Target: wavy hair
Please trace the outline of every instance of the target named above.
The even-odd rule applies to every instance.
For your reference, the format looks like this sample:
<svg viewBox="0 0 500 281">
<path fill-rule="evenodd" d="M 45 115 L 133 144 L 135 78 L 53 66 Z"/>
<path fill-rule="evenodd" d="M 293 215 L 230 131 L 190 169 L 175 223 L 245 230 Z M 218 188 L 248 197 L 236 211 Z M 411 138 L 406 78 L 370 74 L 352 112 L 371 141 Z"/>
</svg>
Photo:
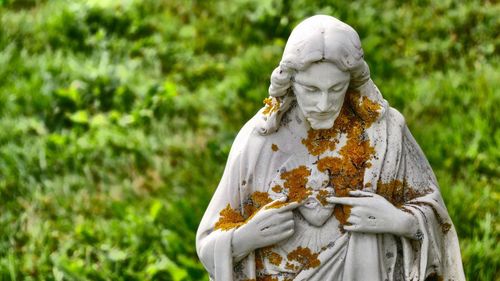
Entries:
<svg viewBox="0 0 500 281">
<path fill-rule="evenodd" d="M 383 112 L 386 102 L 370 78 L 369 68 L 365 61 L 360 39 L 356 31 L 348 25 L 333 17 L 324 15 L 317 15 L 306 19 L 295 27 L 287 41 L 280 64 L 271 74 L 269 90 L 269 98 L 265 99 L 266 106 L 260 112 L 263 121 L 259 125 L 259 133 L 263 135 L 270 134 L 278 130 L 283 116 L 288 111 L 295 100 L 295 96 L 291 87 L 295 73 L 308 68 L 312 63 L 321 62 L 329 62 L 335 64 L 341 71 L 349 72 L 350 76 L 349 89 L 360 93 L 360 98 L 364 96 L 380 105 Z"/>
</svg>

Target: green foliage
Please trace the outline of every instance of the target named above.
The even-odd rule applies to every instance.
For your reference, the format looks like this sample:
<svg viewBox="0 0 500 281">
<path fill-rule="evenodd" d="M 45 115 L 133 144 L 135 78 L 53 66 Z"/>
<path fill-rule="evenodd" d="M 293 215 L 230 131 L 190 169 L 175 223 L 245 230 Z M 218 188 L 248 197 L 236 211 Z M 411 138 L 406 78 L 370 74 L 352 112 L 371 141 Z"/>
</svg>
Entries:
<svg viewBox="0 0 500 281">
<path fill-rule="evenodd" d="M 195 230 L 219 179 L 232 141 L 239 128 L 258 110 L 266 96 L 270 73 L 278 63 L 287 37 L 294 25 L 307 16 L 322 13 L 333 15 L 350 24 L 359 32 L 374 79 L 388 101 L 405 115 L 410 128 L 435 169 L 447 207 L 459 234 L 465 270 L 469 280 L 494 280 L 500 278 L 499 218 L 500 154 L 499 110 L 500 98 L 499 52 L 500 6 L 491 1 L 370 1 L 250 0 L 219 1 L 91 0 L 84 1 L 0 0 L 0 180 L 0 280 L 209 280 L 195 253 Z"/>
</svg>

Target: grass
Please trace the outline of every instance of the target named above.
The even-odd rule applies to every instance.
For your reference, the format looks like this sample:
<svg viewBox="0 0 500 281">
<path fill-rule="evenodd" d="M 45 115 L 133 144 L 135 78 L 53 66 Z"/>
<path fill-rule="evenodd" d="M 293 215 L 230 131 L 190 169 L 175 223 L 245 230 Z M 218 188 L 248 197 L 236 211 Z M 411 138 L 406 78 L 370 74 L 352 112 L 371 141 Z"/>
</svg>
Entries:
<svg viewBox="0 0 500 281">
<path fill-rule="evenodd" d="M 467 280 L 494 280 L 500 278 L 499 218 L 500 154 L 499 112 L 500 92 L 498 20 L 500 5 L 490 1 L 370 1 L 249 0 L 227 1 L 86 1 L 0 0 L 0 180 L 0 280 L 209 280 L 194 250 L 195 231 L 222 172 L 231 143 L 240 127 L 260 108 L 266 95 L 270 73 L 278 63 L 287 37 L 294 25 L 307 16 L 318 13 L 333 15 L 353 26 L 360 34 L 373 79 L 391 105 L 401 111 L 436 172 L 447 207 L 458 231 Z"/>
</svg>

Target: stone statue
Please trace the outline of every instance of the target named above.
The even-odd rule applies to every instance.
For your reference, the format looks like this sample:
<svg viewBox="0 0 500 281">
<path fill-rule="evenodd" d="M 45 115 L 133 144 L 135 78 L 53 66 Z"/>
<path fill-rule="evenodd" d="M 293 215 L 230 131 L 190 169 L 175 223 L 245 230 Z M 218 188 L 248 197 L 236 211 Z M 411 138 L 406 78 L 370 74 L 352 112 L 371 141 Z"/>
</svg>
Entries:
<svg viewBox="0 0 500 281">
<path fill-rule="evenodd" d="M 389 106 L 371 79 L 368 66 L 364 60 L 359 37 L 354 29 L 333 17 L 318 15 L 305 20 L 294 29 L 287 42 L 281 62 L 271 75 L 270 96 L 264 100 L 265 105 L 240 131 L 233 144 L 223 176 L 200 224 L 197 235 L 197 251 L 212 280 L 222 281 L 239 280 L 343 280 L 347 281 L 422 280 L 465 280 L 456 232 L 442 199 L 431 167 L 407 127 L 402 114 Z"/>
</svg>

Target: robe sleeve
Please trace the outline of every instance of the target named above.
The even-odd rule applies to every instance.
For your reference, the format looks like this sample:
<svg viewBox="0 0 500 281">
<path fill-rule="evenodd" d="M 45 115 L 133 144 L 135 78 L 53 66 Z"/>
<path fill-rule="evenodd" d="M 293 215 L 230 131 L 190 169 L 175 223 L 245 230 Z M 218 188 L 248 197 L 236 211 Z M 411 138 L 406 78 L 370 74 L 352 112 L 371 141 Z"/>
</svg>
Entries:
<svg viewBox="0 0 500 281">
<path fill-rule="evenodd" d="M 221 211 L 228 207 L 235 210 L 239 210 L 241 205 L 240 190 L 241 182 L 244 177 L 245 171 L 244 154 L 246 149 L 245 147 L 252 129 L 252 127 L 247 123 L 240 132 L 233 143 L 223 175 L 217 188 L 207 208 L 199 226 L 196 237 L 196 245 L 197 253 L 202 263 L 210 275 L 211 280 L 233 280 L 233 260 L 231 242 L 235 228 L 223 229 L 217 228 L 216 225 L 220 218 Z"/>
<path fill-rule="evenodd" d="M 240 182 L 242 147 L 245 143 L 245 132 L 243 129 L 235 140 L 229 154 L 224 173 L 199 225 L 196 237 L 196 250 L 201 261 L 205 268 L 208 272 L 212 280 L 233 280 L 233 260 L 231 246 L 231 241 L 234 229 L 224 230 L 216 229 L 215 226 L 220 217 L 221 211 L 229 205 L 233 209 L 239 209 L 240 205 L 240 194 L 239 192 Z"/>
<path fill-rule="evenodd" d="M 400 167 L 399 171 L 403 173 L 403 189 L 404 203 L 402 208 L 415 216 L 418 222 L 419 230 L 415 235 L 415 239 L 401 238 L 405 280 L 416 280 L 423 281 L 432 276 L 436 280 L 447 280 L 460 281 L 465 280 L 456 230 L 453 225 L 441 196 L 435 176 L 425 156 L 405 124 L 402 134 L 403 141 Z"/>
</svg>

